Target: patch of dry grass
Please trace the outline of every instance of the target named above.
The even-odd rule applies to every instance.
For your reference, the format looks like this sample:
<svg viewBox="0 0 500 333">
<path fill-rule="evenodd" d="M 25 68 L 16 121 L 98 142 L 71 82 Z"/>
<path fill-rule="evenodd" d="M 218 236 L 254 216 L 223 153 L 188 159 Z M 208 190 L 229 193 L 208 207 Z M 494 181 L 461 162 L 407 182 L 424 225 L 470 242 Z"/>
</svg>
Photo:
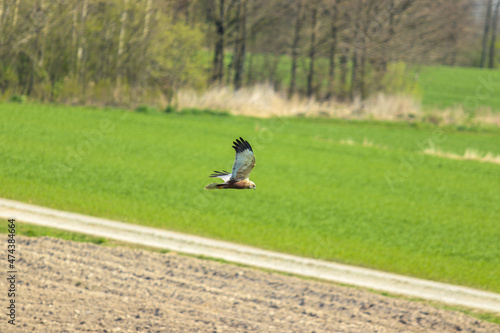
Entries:
<svg viewBox="0 0 500 333">
<path fill-rule="evenodd" d="M 330 139 L 323 138 L 319 136 L 316 136 L 315 139 L 319 141 L 327 142 L 331 142 L 338 143 L 342 145 L 355 146 L 362 146 L 367 147 L 384 149 L 388 149 L 388 147 L 380 144 L 375 143 L 372 141 L 366 138 L 364 138 L 362 142 L 359 143 L 355 141 L 351 138 L 341 139 L 338 141 Z"/>
<path fill-rule="evenodd" d="M 495 125 L 495 126 L 500 127 L 500 113 L 495 113 L 490 110 L 479 110 L 478 114 L 476 116 L 477 121 L 480 123 Z"/>
<path fill-rule="evenodd" d="M 473 160 L 483 162 L 493 163 L 500 164 L 500 156 L 494 154 L 490 152 L 486 153 L 482 153 L 474 149 L 467 148 L 464 153 L 464 155 L 460 155 L 455 153 L 449 152 L 445 152 L 439 149 L 434 147 L 430 147 L 423 151 L 425 154 L 460 160 Z"/>
<path fill-rule="evenodd" d="M 451 152 L 446 152 L 439 149 L 434 146 L 431 146 L 423 151 L 424 154 L 459 160 L 473 160 L 483 162 L 491 163 L 500 164 L 500 155 L 495 155 L 491 152 L 483 153 L 477 150 L 478 149 L 468 148 L 466 149 L 463 155 Z M 375 148 L 385 149 L 389 149 L 389 147 L 375 143 L 367 138 L 363 138 L 363 142 L 357 142 L 350 138 L 338 140 L 338 143 L 342 145 L 355 146 L 361 146 Z M 333 140 L 324 139 L 319 137 L 316 137 L 317 140 L 333 142 Z"/>
</svg>

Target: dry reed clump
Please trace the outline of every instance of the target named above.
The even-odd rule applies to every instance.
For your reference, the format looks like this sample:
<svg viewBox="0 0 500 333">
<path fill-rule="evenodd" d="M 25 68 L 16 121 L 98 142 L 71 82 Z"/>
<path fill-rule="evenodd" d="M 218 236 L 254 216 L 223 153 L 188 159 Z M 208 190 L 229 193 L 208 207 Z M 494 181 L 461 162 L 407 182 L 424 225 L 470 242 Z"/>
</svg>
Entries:
<svg viewBox="0 0 500 333">
<path fill-rule="evenodd" d="M 176 97 L 177 106 L 180 108 L 193 108 L 210 109 L 227 110 L 234 114 L 261 117 L 286 116 L 292 116 L 309 113 L 316 106 L 314 102 L 302 100 L 295 98 L 288 100 L 278 93 L 271 87 L 267 85 L 256 85 L 256 86 L 245 88 L 235 91 L 228 87 L 212 87 L 201 93 L 190 90 L 184 90 L 179 92 Z"/>
<path fill-rule="evenodd" d="M 461 160 L 473 160 L 483 162 L 493 163 L 500 164 L 500 156 L 494 154 L 490 152 L 486 153 L 481 153 L 475 149 L 467 148 L 464 153 L 464 155 L 460 155 L 455 153 L 449 152 L 445 152 L 441 150 L 434 147 L 430 147 L 423 151 L 425 154 L 442 157 Z"/>
<path fill-rule="evenodd" d="M 419 101 L 407 95 L 388 95 L 381 93 L 374 95 L 363 101 L 356 99 L 351 103 L 343 103 L 335 101 L 319 101 L 313 98 L 308 99 L 297 95 L 288 100 L 284 93 L 276 92 L 271 85 L 260 84 L 235 91 L 229 87 L 212 87 L 201 93 L 191 90 L 183 90 L 178 92 L 175 99 L 178 108 L 193 108 L 227 110 L 233 114 L 260 117 L 291 116 L 326 117 L 361 120 L 366 119 L 392 121 L 423 121 L 441 125 L 488 124 L 500 126 L 500 114 L 491 112 L 491 110 L 479 110 L 473 115 L 466 112 L 462 106 L 457 106 L 441 110 L 423 110 Z"/>
<path fill-rule="evenodd" d="M 421 104 L 409 96 L 405 95 L 388 95 L 381 93 L 375 95 L 362 102 L 355 100 L 353 104 L 353 107 L 355 111 L 354 115 L 357 115 L 361 118 L 367 118 L 381 120 L 416 120 L 422 118 Z"/>
<path fill-rule="evenodd" d="M 178 108 L 195 108 L 227 110 L 234 114 L 261 117 L 286 116 L 329 117 L 349 119 L 407 120 L 417 119 L 421 113 L 419 104 L 410 97 L 400 95 L 394 96 L 379 94 L 363 102 L 357 100 L 353 103 L 343 103 L 332 101 L 318 101 L 313 98 L 309 99 L 296 96 L 289 99 L 284 94 L 276 92 L 270 85 L 257 85 L 235 91 L 228 87 L 213 87 L 201 93 L 190 90 L 182 90 L 175 96 Z"/>
</svg>

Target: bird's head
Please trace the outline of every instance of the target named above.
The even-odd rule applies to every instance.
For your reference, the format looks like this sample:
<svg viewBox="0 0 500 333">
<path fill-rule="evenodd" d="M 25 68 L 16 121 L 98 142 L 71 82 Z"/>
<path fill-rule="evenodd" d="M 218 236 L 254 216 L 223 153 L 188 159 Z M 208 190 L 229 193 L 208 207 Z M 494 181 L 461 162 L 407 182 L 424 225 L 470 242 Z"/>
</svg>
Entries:
<svg viewBox="0 0 500 333">
<path fill-rule="evenodd" d="M 254 182 L 250 181 L 248 186 L 246 187 L 249 189 L 254 189 L 255 191 L 256 187 L 256 186 Z"/>
</svg>

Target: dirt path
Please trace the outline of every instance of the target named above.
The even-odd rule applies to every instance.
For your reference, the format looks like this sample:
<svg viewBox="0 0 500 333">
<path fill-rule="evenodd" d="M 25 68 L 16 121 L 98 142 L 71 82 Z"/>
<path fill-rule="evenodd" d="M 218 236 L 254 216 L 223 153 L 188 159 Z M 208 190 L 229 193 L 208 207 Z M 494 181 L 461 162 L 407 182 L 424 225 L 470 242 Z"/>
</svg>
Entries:
<svg viewBox="0 0 500 333">
<path fill-rule="evenodd" d="M 19 258 L 18 263 L 17 332 L 68 332 L 81 331 L 104 332 L 459 332 L 500 332 L 500 325 L 486 323 L 459 313 L 436 309 L 427 305 L 383 296 L 356 289 L 312 281 L 206 260 L 182 256 L 172 252 L 164 254 L 142 250 L 103 247 L 87 243 L 78 243 L 50 238 L 29 238 L 17 236 Z M 0 332 L 12 332 L 4 317 L 0 323 Z M 0 291 L 0 304 L 6 304 L 5 293 Z"/>
<path fill-rule="evenodd" d="M 223 259 L 227 261 L 288 273 L 311 277 L 366 288 L 453 304 L 495 312 L 500 314 L 500 294 L 447 284 L 419 279 L 368 269 L 274 252 L 237 244 L 175 232 L 99 218 L 42 207 L 0 198 L 0 217 L 15 217 L 17 220 L 50 227 L 94 235 L 116 240 L 196 255 L 207 255 L 213 258 Z"/>
</svg>

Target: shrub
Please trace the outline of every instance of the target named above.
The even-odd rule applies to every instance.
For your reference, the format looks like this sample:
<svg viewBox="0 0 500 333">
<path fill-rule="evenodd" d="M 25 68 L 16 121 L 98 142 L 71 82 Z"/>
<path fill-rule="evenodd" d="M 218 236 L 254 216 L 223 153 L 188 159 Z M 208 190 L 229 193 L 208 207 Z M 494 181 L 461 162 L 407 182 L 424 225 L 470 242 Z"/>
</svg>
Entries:
<svg viewBox="0 0 500 333">
<path fill-rule="evenodd" d="M 10 102 L 20 103 L 21 104 L 25 103 L 27 99 L 25 95 L 15 94 L 13 94 L 9 99 Z"/>
<path fill-rule="evenodd" d="M 165 113 L 174 113 L 176 112 L 176 108 L 174 106 L 170 105 L 168 105 L 165 110 Z"/>
<path fill-rule="evenodd" d="M 226 116 L 230 115 L 230 113 L 226 111 L 209 109 L 187 108 L 182 108 L 179 113 L 181 114 L 190 115 L 201 115 L 220 116 Z"/>
<path fill-rule="evenodd" d="M 388 65 L 386 74 L 384 76 L 383 81 L 386 93 L 391 94 L 401 94 L 408 95 L 412 97 L 421 97 L 421 90 L 418 83 L 417 74 L 414 70 L 409 69 L 405 62 L 401 62 L 392 63 Z"/>
<path fill-rule="evenodd" d="M 140 105 L 134 109 L 136 110 L 134 111 L 141 113 L 153 113 L 157 112 L 157 109 L 154 107 L 147 105 Z"/>
</svg>

